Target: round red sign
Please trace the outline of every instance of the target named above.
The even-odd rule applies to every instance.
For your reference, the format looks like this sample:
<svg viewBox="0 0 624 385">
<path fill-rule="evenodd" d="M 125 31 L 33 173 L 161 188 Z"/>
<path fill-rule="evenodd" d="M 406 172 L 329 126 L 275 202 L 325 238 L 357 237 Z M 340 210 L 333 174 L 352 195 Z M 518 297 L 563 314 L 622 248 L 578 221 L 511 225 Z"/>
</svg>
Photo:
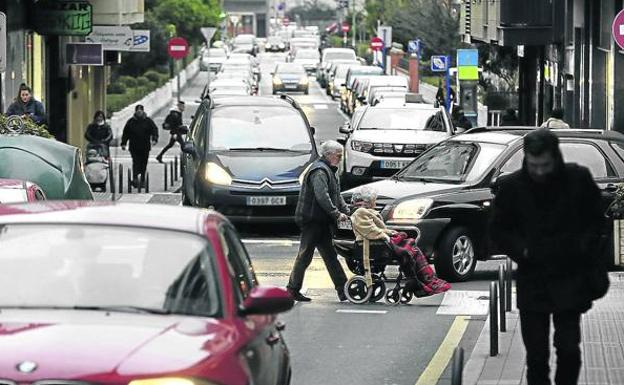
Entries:
<svg viewBox="0 0 624 385">
<path fill-rule="evenodd" d="M 345 23 L 343 23 L 342 26 L 342 31 L 346 33 L 349 32 L 350 28 L 349 24 Z"/>
<path fill-rule="evenodd" d="M 381 38 L 377 37 L 372 37 L 371 40 L 370 44 L 370 48 L 374 51 L 378 51 L 382 49 L 384 45 L 383 41 Z"/>
<path fill-rule="evenodd" d="M 612 34 L 614 39 L 620 48 L 624 50 L 624 9 L 618 13 L 613 22 L 612 27 Z"/>
<path fill-rule="evenodd" d="M 184 38 L 180 37 L 176 37 L 169 39 L 167 49 L 169 56 L 175 59 L 181 59 L 188 55 L 189 50 L 188 43 Z"/>
</svg>

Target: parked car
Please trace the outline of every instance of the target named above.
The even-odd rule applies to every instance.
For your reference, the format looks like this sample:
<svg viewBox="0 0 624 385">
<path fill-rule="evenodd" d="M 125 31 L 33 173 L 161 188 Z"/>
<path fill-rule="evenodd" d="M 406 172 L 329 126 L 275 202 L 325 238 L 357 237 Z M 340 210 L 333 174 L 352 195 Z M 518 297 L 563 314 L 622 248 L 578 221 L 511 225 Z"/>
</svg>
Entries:
<svg viewBox="0 0 624 385">
<path fill-rule="evenodd" d="M 227 59 L 227 55 L 225 49 L 221 48 L 206 48 L 202 54 L 202 57 L 200 63 L 200 71 L 208 71 L 217 72 L 220 70 L 221 66 Z"/>
<path fill-rule="evenodd" d="M 41 188 L 34 183 L 26 181 L 13 179 L 0 179 L 0 204 L 18 203 L 39 201 L 46 199 L 45 194 Z"/>
<path fill-rule="evenodd" d="M 331 63 L 332 62 L 337 60 L 350 61 L 356 61 L 357 59 L 354 49 L 344 48 L 326 48 L 322 51 L 321 58 L 321 62 L 317 70 L 317 80 L 322 88 L 327 87 L 327 72 Z"/>
<path fill-rule="evenodd" d="M 361 66 L 361 63 L 357 62 L 350 63 L 338 64 L 333 67 L 330 73 L 329 83 L 327 88 L 327 92 L 333 99 L 340 98 L 344 95 L 346 95 L 346 78 L 348 71 L 352 68 Z"/>
<path fill-rule="evenodd" d="M 274 95 L 280 92 L 288 92 L 293 91 L 298 92 L 302 92 L 307 95 L 309 92 L 309 80 L 306 72 L 304 68 L 301 64 L 293 63 L 280 63 L 276 65 L 275 70 L 271 73 L 273 77 L 272 82 L 272 92 Z"/>
<path fill-rule="evenodd" d="M 350 114 L 353 111 L 350 111 L 349 107 L 352 103 L 354 87 L 357 78 L 363 77 L 382 76 L 383 74 L 383 68 L 376 66 L 356 66 L 350 67 L 347 73 L 345 81 L 345 93 L 342 95 L 341 100 L 340 107 L 342 111 Z"/>
<path fill-rule="evenodd" d="M 535 128 L 529 127 L 478 128 L 450 138 L 429 149 L 393 177 L 367 185 L 378 192 L 377 209 L 390 228 L 412 234 L 419 230 L 421 235 L 418 245 L 435 264 L 436 270 L 441 277 L 454 281 L 465 281 L 471 278 L 478 260 L 487 260 L 490 255 L 486 231 L 497 179 L 521 168 L 523 157 L 523 136 Z M 624 135 L 614 131 L 564 129 L 552 130 L 559 137 L 564 160 L 587 167 L 602 191 L 605 209 L 613 199 L 617 183 L 624 183 Z M 353 247 L 353 233 L 343 225 L 335 241 L 340 254 L 350 255 Z M 344 196 L 348 199 L 356 189 L 345 191 Z M 613 261 L 612 251 L 604 257 Z M 611 228 L 605 230 L 606 235 L 612 233 Z"/>
<path fill-rule="evenodd" d="M 275 316 L 293 307 L 293 301 L 285 289 L 259 286 L 249 256 L 236 231 L 224 217 L 213 211 L 162 205 L 122 204 L 74 201 L 0 206 L 0 226 L 3 231 L 0 257 L 0 378 L 9 383 L 37 383 L 54 379 L 55 383 L 150 384 L 289 384 L 291 373 L 289 353 L 281 334 L 284 327 Z"/>
<path fill-rule="evenodd" d="M 81 199 L 92 200 L 93 196 L 90 186 L 85 177 L 84 166 L 80 149 L 51 139 L 28 135 L 0 135 L 0 178 L 16 179 L 30 181 L 40 186 L 48 199 Z"/>
<path fill-rule="evenodd" d="M 283 94 L 279 97 L 247 97 L 204 99 L 196 113 L 190 127 L 191 131 L 184 149 L 183 166 L 183 184 L 182 191 L 184 204 L 201 207 L 213 207 L 235 222 L 292 222 L 302 179 L 306 170 L 318 156 L 313 136 L 314 129 L 310 126 L 304 113 L 297 103 L 287 95 Z"/>
<path fill-rule="evenodd" d="M 377 88 L 384 88 L 387 90 L 391 88 L 394 90 L 404 89 L 407 93 L 409 89 L 409 83 L 408 78 L 401 76 L 381 76 L 377 77 L 373 77 L 368 79 L 366 86 L 362 93 L 358 95 L 358 97 L 356 101 L 358 106 L 368 104 L 373 100 L 370 97 L 371 93 Z"/>
<path fill-rule="evenodd" d="M 363 107 L 359 118 L 352 126 L 339 128 L 340 133 L 348 135 L 345 144 L 344 165 L 342 179 L 345 186 L 364 183 L 391 176 L 404 167 L 428 148 L 446 139 L 455 133 L 450 117 L 443 108 L 423 103 L 410 103 L 403 101 Z"/>
</svg>

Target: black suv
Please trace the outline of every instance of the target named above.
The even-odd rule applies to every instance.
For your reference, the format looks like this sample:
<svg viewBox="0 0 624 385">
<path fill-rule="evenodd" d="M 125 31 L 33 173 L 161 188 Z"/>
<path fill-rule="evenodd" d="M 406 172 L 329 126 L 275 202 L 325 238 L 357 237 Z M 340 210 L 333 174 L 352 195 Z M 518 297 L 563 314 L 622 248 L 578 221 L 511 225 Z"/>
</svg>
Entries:
<svg viewBox="0 0 624 385">
<path fill-rule="evenodd" d="M 390 228 L 413 234 L 420 232 L 419 246 L 432 260 L 440 276 L 452 281 L 466 281 L 473 275 L 477 260 L 487 260 L 489 256 L 486 228 L 494 195 L 492 188 L 498 178 L 521 168 L 523 158 L 522 137 L 535 128 L 527 127 L 512 128 L 477 128 L 451 138 L 429 149 L 391 178 L 366 185 L 378 192 L 377 208 Z M 624 181 L 624 135 L 613 131 L 563 129 L 554 131 L 560 140 L 562 153 L 566 162 L 579 164 L 588 168 L 603 193 L 605 209 L 613 199 L 616 185 Z M 353 246 L 353 233 L 347 223 L 337 233 L 335 241 L 340 254 L 350 256 Z M 347 201 L 357 188 L 343 193 Z M 604 234 L 612 234 L 606 228 Z"/>
<path fill-rule="evenodd" d="M 207 98 L 202 101 L 191 123 L 188 139 L 183 149 L 183 184 L 182 188 L 183 204 L 208 208 L 213 207 L 234 222 L 290 222 L 294 220 L 294 213 L 302 180 L 305 172 L 318 155 L 313 135 L 314 131 L 301 108 L 293 99 L 285 95 L 277 97 L 246 96 Z"/>
</svg>

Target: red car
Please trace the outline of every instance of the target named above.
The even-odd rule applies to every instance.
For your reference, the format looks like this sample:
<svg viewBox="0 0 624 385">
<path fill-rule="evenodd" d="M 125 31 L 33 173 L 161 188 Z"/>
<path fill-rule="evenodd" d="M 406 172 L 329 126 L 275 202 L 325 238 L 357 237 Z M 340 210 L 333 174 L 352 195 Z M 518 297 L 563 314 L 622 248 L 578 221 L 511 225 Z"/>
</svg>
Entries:
<svg viewBox="0 0 624 385">
<path fill-rule="evenodd" d="M 211 385 L 289 384 L 291 375 L 289 354 L 280 332 L 285 326 L 276 320 L 276 314 L 292 309 L 293 300 L 283 288 L 258 286 L 249 256 L 231 224 L 217 212 L 172 206 L 117 204 L 105 202 L 44 202 L 36 204 L 0 205 L 0 384 L 39 384 Z"/>
<path fill-rule="evenodd" d="M 31 182 L 13 179 L 4 179 L 0 178 L 0 203 L 6 204 L 9 203 L 17 203 L 38 201 L 47 199 L 46 198 L 45 194 L 39 186 Z"/>
</svg>

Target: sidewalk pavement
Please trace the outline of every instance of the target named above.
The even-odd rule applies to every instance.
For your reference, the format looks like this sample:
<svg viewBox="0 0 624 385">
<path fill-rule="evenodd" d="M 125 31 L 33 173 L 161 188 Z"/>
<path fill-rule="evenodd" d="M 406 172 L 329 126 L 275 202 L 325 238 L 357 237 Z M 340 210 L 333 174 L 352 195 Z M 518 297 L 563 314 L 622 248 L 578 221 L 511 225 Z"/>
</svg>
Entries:
<svg viewBox="0 0 624 385">
<path fill-rule="evenodd" d="M 578 384 L 592 385 L 597 384 L 624 384 L 624 272 L 610 273 L 611 286 L 607 295 L 594 303 L 592 309 L 582 317 L 582 343 L 583 365 Z M 514 309 L 507 314 L 507 332 L 499 334 L 499 354 L 494 357 L 489 357 L 489 318 L 486 322 L 473 351 L 464 368 L 463 385 L 515 385 L 526 384 L 525 351 L 520 332 L 518 310 Z M 554 378 L 554 370 L 556 366 L 556 353 L 551 346 L 551 378 Z"/>
</svg>

